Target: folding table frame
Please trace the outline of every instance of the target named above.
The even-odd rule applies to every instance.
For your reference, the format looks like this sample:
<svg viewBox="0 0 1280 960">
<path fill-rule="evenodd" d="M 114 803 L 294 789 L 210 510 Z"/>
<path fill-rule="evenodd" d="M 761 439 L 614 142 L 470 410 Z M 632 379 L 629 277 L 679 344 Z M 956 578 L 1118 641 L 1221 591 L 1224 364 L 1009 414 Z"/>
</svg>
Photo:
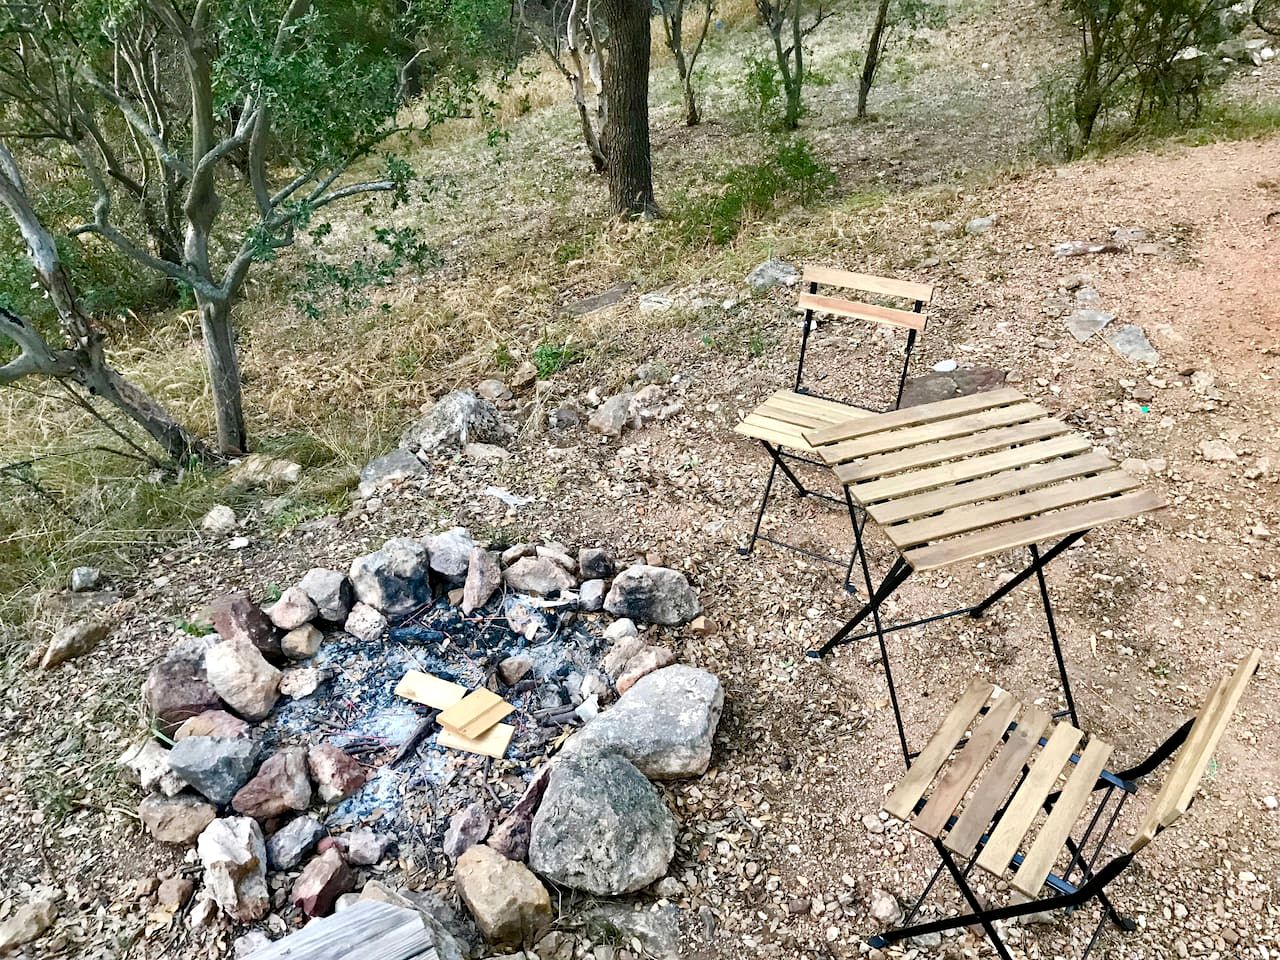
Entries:
<svg viewBox="0 0 1280 960">
<path fill-rule="evenodd" d="M 805 432 L 805 437 L 835 473 L 844 490 L 848 511 L 863 510 L 884 532 L 898 553 L 879 586 L 873 584 L 861 526 L 855 524 L 855 554 L 861 564 L 869 601 L 821 647 L 807 654 L 818 659 L 844 644 L 877 637 L 903 755 L 909 764 L 914 755 L 908 744 L 886 642 L 887 634 L 962 615 L 978 618 L 1027 579 L 1035 576 L 1067 708 L 1061 714 L 1079 722 L 1044 572 L 1045 566 L 1098 525 L 1143 514 L 1164 505 L 1157 493 L 1146 491 L 1107 456 L 1092 451 L 1092 443 L 1015 390 L 1001 389 L 861 418 Z M 1025 547 L 1031 562 L 979 603 L 901 623 L 885 624 L 880 608 L 912 575 Z M 873 630 L 855 633 L 870 617 Z M 1053 544 L 1041 553 L 1041 542 Z"/>
<path fill-rule="evenodd" d="M 885 802 L 884 809 L 930 839 L 941 862 L 901 925 L 867 939 L 870 946 L 882 948 L 909 938 L 980 925 L 1002 960 L 1013 960 L 994 924 L 1055 909 L 1074 910 L 1096 898 L 1103 912 L 1080 958 L 1087 959 L 1108 920 L 1127 933 L 1137 926 L 1118 911 L 1105 889 L 1130 866 L 1139 851 L 1190 808 L 1206 767 L 1260 661 L 1262 651 L 1254 649 L 1231 674 L 1216 681 L 1195 720 L 1188 720 L 1137 766 L 1117 773 L 1106 768 L 1113 747 L 1093 736 L 1081 750 L 1082 731 L 1070 723 L 1051 724 L 1049 716 L 976 679 L 944 719 L 926 747 Z M 1097 866 L 1126 802 L 1139 793 L 1139 782 L 1176 754 L 1174 762 L 1126 850 Z M 944 870 L 954 879 L 970 912 L 923 923 L 912 923 Z M 976 866 L 998 881 L 1009 875 L 1008 886 L 1025 900 L 996 908 L 978 898 L 969 881 Z M 1036 828 L 1041 809 L 1047 814 Z"/>
<path fill-rule="evenodd" d="M 793 389 L 775 392 L 735 427 L 735 431 L 758 440 L 772 461 L 749 543 L 738 551 L 744 556 L 752 553 L 758 540 L 845 568 L 845 588 L 851 588 L 854 554 L 846 560 L 815 552 L 762 532 L 763 522 L 779 470 L 800 497 L 815 497 L 839 506 L 847 506 L 847 500 L 806 487 L 787 461 L 821 467 L 825 464 L 808 456 L 814 449 L 804 440 L 803 431 L 834 425 L 854 417 L 871 415 L 874 411 L 841 399 L 823 396 L 804 386 L 804 372 L 816 313 L 905 328 L 907 336 L 902 369 L 892 410 L 900 404 L 917 335 L 924 331 L 927 321 L 925 310 L 935 290 L 929 285 L 859 274 L 812 265 L 804 270 L 803 282 L 805 289 L 798 297 L 798 307 L 804 310 L 801 344 Z M 819 287 L 832 287 L 910 302 L 912 309 L 904 310 L 833 296 L 819 295 Z M 849 517 L 857 535 L 864 520 L 851 507 Z"/>
</svg>

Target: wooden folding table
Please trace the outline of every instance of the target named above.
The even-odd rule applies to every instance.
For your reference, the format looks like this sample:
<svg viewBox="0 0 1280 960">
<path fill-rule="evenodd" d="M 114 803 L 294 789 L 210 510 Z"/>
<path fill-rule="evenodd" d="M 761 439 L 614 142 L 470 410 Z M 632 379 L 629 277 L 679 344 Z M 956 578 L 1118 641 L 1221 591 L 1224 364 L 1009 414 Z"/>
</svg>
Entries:
<svg viewBox="0 0 1280 960">
<path fill-rule="evenodd" d="M 874 588 L 860 530 L 855 524 L 856 546 L 869 597 L 866 605 L 810 657 L 822 657 L 840 645 L 877 636 L 904 757 L 911 761 L 884 637 L 889 633 L 963 614 L 978 617 L 1028 578 L 1036 576 L 1069 716 L 1079 725 L 1043 569 L 1093 527 L 1146 514 L 1165 505 L 1158 493 L 1145 489 L 1106 455 L 1094 451 L 1090 440 L 1014 389 L 1001 389 L 859 418 L 805 432 L 805 439 L 833 470 L 843 488 L 849 509 L 861 508 L 883 531 L 898 554 L 880 585 Z M 898 624 L 883 624 L 879 608 L 913 573 L 936 570 L 1020 548 L 1029 549 L 1031 563 L 983 601 L 971 606 Z M 855 630 L 870 616 L 875 630 L 855 635 Z M 1053 542 L 1042 554 L 1038 544 Z"/>
</svg>

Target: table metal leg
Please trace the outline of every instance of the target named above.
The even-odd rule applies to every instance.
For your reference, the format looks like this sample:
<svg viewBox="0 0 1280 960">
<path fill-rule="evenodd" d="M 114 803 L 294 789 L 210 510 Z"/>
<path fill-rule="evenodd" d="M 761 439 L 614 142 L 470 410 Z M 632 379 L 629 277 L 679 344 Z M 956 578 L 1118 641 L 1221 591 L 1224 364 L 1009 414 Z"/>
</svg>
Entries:
<svg viewBox="0 0 1280 960">
<path fill-rule="evenodd" d="M 1041 559 L 1036 545 L 1032 544 L 1029 548 L 1036 574 L 1049 634 L 1054 652 L 1067 709 L 1073 725 L 1079 728 L 1079 721 L 1071 690 L 1063 653 L 1060 643 Z"/>
</svg>

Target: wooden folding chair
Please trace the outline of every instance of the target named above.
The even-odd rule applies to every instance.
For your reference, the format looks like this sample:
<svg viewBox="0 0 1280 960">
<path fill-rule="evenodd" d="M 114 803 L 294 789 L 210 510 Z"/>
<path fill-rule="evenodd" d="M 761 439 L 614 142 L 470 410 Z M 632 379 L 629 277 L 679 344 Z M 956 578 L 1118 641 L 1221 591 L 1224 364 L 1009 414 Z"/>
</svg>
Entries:
<svg viewBox="0 0 1280 960">
<path fill-rule="evenodd" d="M 1135 925 L 1119 913 L 1104 892 L 1146 844 L 1189 809 L 1214 751 L 1261 659 L 1261 650 L 1253 650 L 1229 676 L 1217 681 L 1196 717 L 1183 724 L 1145 760 L 1131 769 L 1113 773 L 1106 767 L 1113 747 L 1092 735 L 1081 751 L 1083 732 L 1065 721 L 1054 725 L 1046 712 L 1022 703 L 984 681 L 973 681 L 882 806 L 884 810 L 929 837 L 942 861 L 901 927 L 868 938 L 877 949 L 916 936 L 980 924 L 1000 957 L 1012 960 L 994 924 L 999 921 L 1057 909 L 1072 909 L 1097 898 L 1104 911 L 1081 957 L 1087 957 L 1108 919 L 1127 932 Z M 1177 753 L 1161 788 L 1148 807 L 1127 850 L 1094 869 L 1126 801 L 1138 793 L 1138 782 Z M 912 921 L 944 869 L 954 878 L 971 913 L 918 924 Z M 976 866 L 998 882 L 1008 877 L 1009 887 L 1026 900 L 997 908 L 981 901 L 968 881 Z"/>
<path fill-rule="evenodd" d="M 805 440 L 802 432 L 843 422 L 855 417 L 880 411 L 849 400 L 824 396 L 804 386 L 804 369 L 817 313 L 907 330 L 903 365 L 892 410 L 900 403 L 909 370 L 911 354 L 918 335 L 924 331 L 927 321 L 926 309 L 936 289 L 932 285 L 859 274 L 821 266 L 806 267 L 797 307 L 805 312 L 800 349 L 793 389 L 776 391 L 734 428 L 736 432 L 759 441 L 772 461 L 749 544 L 738 552 L 749 556 L 759 540 L 823 561 L 845 566 L 845 560 L 830 558 L 760 532 L 779 469 L 801 497 L 812 496 L 849 508 L 852 525 L 860 522 L 848 500 L 806 488 L 786 460 L 826 467 L 821 461 L 812 458 L 814 448 Z M 820 288 L 834 288 L 910 304 L 909 310 L 819 293 Z M 851 553 L 846 567 L 845 582 L 848 588 L 854 559 Z"/>
</svg>

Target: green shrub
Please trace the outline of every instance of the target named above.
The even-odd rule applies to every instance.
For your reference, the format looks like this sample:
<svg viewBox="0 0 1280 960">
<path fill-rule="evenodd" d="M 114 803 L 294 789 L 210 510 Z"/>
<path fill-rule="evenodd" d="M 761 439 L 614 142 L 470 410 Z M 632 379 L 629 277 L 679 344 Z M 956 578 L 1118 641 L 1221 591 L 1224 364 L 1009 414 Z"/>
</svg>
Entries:
<svg viewBox="0 0 1280 960">
<path fill-rule="evenodd" d="M 746 223 L 764 216 L 786 199 L 806 206 L 828 191 L 837 182 L 831 167 L 817 157 L 807 141 L 797 138 L 781 142 L 771 155 L 761 162 L 736 167 L 723 177 L 720 188 L 715 195 L 689 203 L 678 216 L 681 235 L 690 243 L 710 242 L 719 245 L 727 244 L 735 238 Z"/>
<path fill-rule="evenodd" d="M 536 347 L 532 355 L 532 361 L 537 370 L 539 379 L 545 379 L 570 365 L 581 361 L 584 357 L 581 347 L 572 343 L 553 344 L 548 342 L 544 342 Z"/>
</svg>

